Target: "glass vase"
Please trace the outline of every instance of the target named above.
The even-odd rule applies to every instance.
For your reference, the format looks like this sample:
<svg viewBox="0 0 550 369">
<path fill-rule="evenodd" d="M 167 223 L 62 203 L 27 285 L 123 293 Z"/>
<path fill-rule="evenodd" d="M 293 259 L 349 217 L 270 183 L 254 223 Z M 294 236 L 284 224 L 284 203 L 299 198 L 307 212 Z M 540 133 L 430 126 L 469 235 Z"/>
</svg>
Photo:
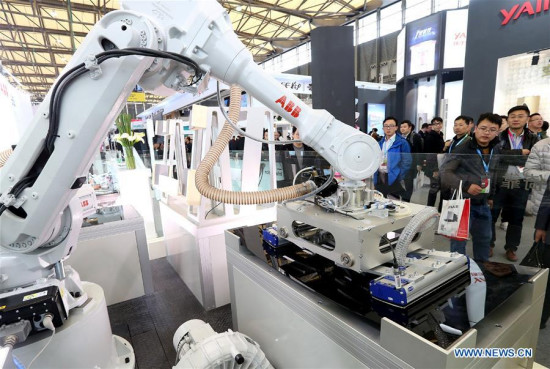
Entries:
<svg viewBox="0 0 550 369">
<path fill-rule="evenodd" d="M 135 169 L 136 167 L 134 155 L 133 150 L 133 146 L 124 146 L 125 158 L 126 165 L 127 169 Z"/>
</svg>

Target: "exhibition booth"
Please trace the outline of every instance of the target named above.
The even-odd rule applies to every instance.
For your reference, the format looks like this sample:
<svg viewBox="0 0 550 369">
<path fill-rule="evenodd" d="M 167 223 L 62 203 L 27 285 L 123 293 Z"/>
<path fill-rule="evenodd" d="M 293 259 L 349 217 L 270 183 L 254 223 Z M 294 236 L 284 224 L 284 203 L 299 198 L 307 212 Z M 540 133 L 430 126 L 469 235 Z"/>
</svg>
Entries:
<svg viewBox="0 0 550 369">
<path fill-rule="evenodd" d="M 395 115 L 413 122 L 418 131 L 424 123 L 429 123 L 434 116 L 442 116 L 444 123 L 443 131 L 446 138 L 453 137 L 453 122 L 455 117 L 461 115 L 464 61 L 468 36 L 468 9 L 461 9 L 440 12 L 407 24 L 399 34 L 397 38 L 397 104 Z"/>
<path fill-rule="evenodd" d="M 544 2 L 536 1 L 519 2 L 514 0 L 499 0 L 497 1 L 472 1 L 468 10 L 468 38 L 464 71 L 464 84 L 462 104 L 462 110 L 472 116 L 477 116 L 481 113 L 495 109 L 498 114 L 505 114 L 509 108 L 519 102 L 528 104 L 532 112 L 538 110 L 528 102 L 539 103 L 538 109 L 545 109 L 548 118 L 547 101 L 549 93 L 544 81 L 548 79 L 545 69 L 548 65 L 547 50 L 550 46 L 550 35 L 547 31 L 549 7 Z M 516 83 L 508 85 L 513 79 Z"/>
</svg>

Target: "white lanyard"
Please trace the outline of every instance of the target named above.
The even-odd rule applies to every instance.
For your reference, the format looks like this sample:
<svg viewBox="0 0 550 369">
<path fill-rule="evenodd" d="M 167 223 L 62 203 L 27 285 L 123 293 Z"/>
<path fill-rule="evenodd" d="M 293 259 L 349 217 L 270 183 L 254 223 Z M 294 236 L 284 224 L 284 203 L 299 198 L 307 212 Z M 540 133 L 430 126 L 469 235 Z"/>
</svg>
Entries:
<svg viewBox="0 0 550 369">
<path fill-rule="evenodd" d="M 391 137 L 390 140 L 385 140 L 383 146 L 383 151 L 384 157 L 387 157 L 387 153 L 388 151 L 391 147 L 393 143 L 392 141 L 391 143 Z"/>
</svg>

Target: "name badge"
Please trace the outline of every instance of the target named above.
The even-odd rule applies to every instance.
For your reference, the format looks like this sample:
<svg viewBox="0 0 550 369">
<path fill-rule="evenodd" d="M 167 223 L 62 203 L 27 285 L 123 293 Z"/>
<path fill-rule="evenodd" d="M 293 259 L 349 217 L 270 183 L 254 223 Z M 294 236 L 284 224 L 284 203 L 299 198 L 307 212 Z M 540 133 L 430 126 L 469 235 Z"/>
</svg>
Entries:
<svg viewBox="0 0 550 369">
<path fill-rule="evenodd" d="M 483 177 L 481 180 L 481 185 L 482 191 L 479 193 L 486 194 L 490 193 L 490 178 L 486 177 Z"/>
</svg>

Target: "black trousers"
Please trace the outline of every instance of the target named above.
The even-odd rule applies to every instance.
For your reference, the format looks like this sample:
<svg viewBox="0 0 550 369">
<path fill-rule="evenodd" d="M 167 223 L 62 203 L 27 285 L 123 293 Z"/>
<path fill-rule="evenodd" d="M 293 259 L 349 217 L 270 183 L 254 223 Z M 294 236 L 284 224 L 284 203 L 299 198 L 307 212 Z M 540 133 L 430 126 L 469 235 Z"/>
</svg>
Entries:
<svg viewBox="0 0 550 369">
<path fill-rule="evenodd" d="M 440 179 L 439 177 L 435 178 L 434 177 L 430 177 L 430 188 L 427 201 L 427 206 L 435 206 L 435 205 L 437 198 L 437 193 L 439 192 L 440 188 Z"/>
<path fill-rule="evenodd" d="M 522 225 L 524 217 L 525 209 L 530 191 L 525 189 L 525 183 L 522 179 L 519 188 L 510 189 L 501 187 L 497 187 L 493 202 L 493 207 L 491 211 L 492 215 L 492 235 L 491 246 L 494 247 L 496 240 L 495 225 L 500 214 L 506 215 L 506 219 L 508 222 L 508 227 L 506 233 L 506 241 L 504 247 L 507 250 L 516 251 L 521 242 Z"/>
<path fill-rule="evenodd" d="M 407 174 L 404 179 L 405 189 L 402 194 L 402 200 L 406 202 L 410 202 L 412 195 L 414 187 L 414 180 L 416 177 L 417 173 L 416 166 L 413 167 Z"/>
<path fill-rule="evenodd" d="M 398 199 L 403 195 L 405 191 L 403 187 L 401 186 L 400 182 L 397 178 L 392 185 L 388 185 L 388 177 L 387 173 L 383 173 L 379 172 L 378 175 L 378 180 L 376 186 L 375 184 L 375 189 L 382 193 L 386 198 L 389 194 Z"/>
</svg>

